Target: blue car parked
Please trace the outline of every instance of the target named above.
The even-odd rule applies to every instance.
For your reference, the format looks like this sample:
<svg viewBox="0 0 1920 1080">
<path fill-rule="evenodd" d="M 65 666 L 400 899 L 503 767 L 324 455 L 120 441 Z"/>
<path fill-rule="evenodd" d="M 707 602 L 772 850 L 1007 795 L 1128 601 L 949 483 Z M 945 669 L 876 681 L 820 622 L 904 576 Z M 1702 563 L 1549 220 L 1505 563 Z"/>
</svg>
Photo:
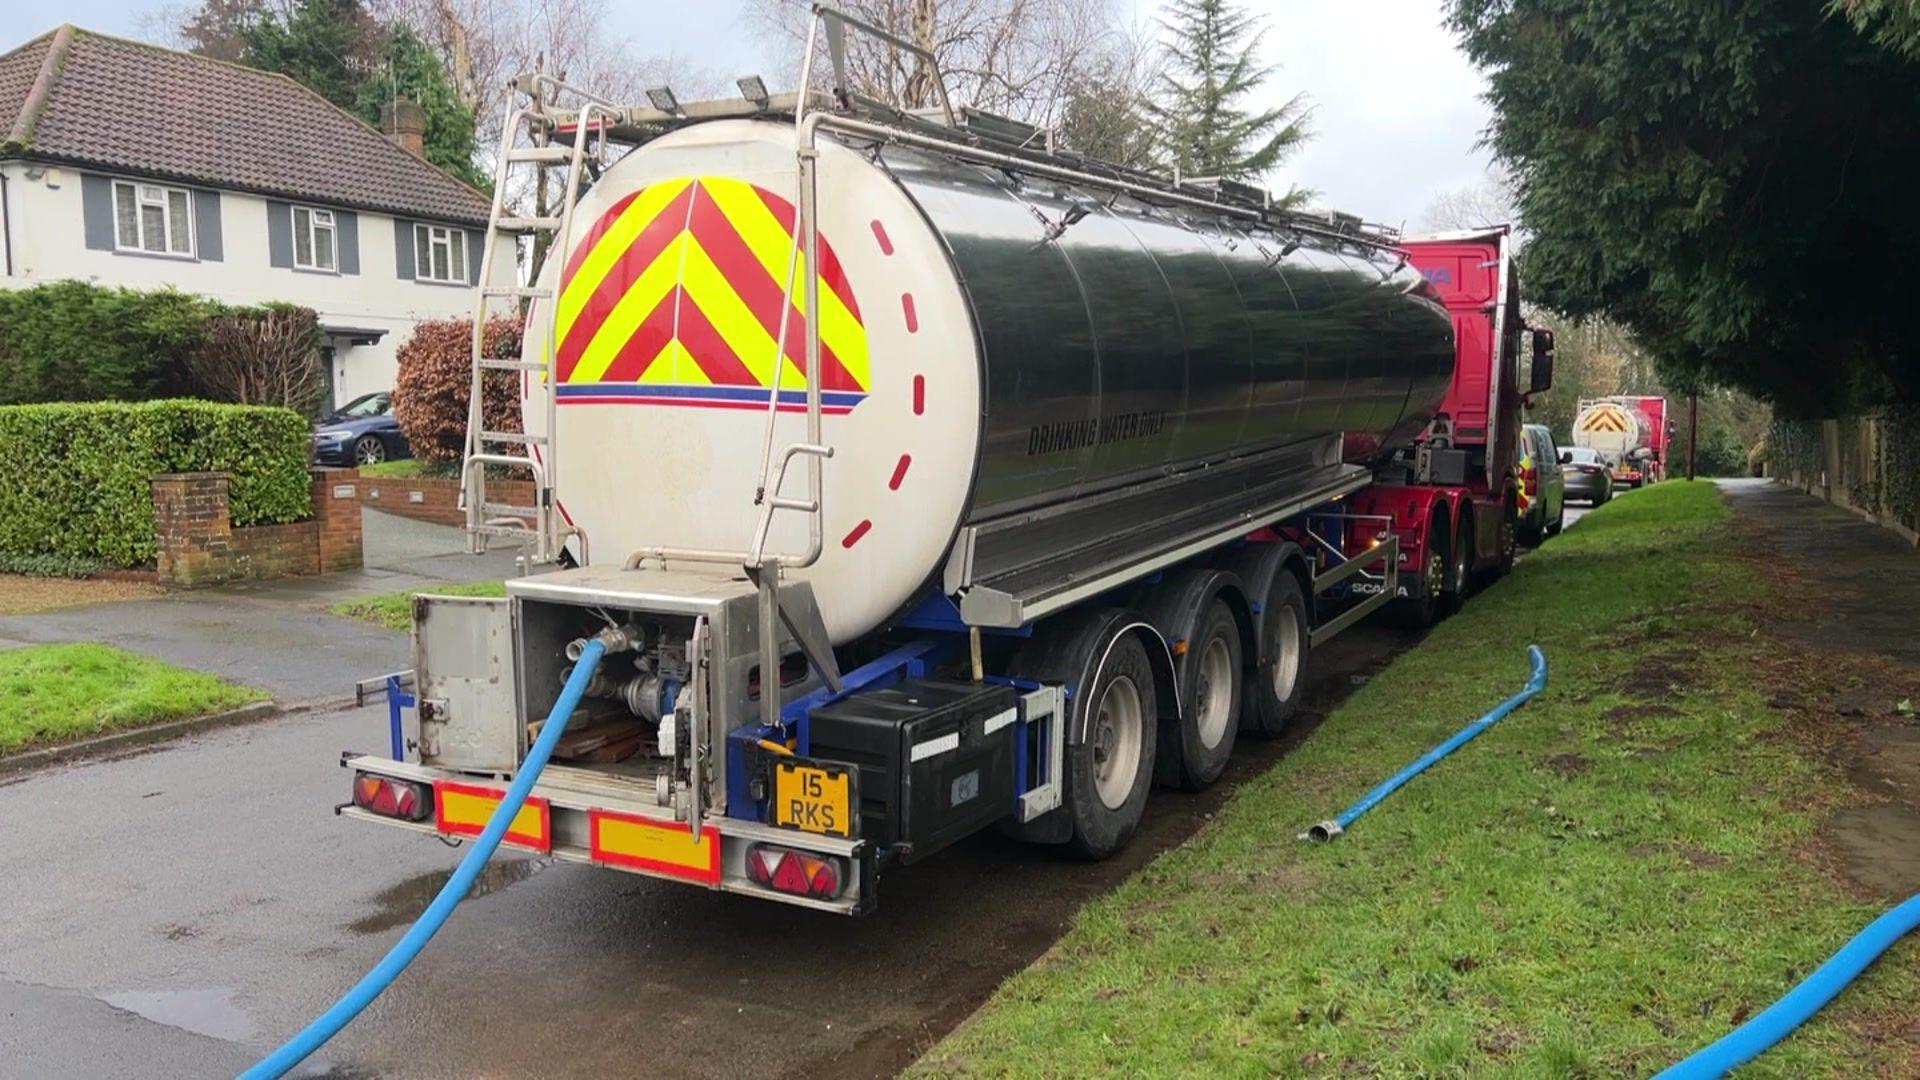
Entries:
<svg viewBox="0 0 1920 1080">
<path fill-rule="evenodd" d="M 313 457 L 317 464 L 350 467 L 412 457 L 411 449 L 392 412 L 391 392 L 365 394 L 354 399 L 320 421 L 313 434 Z"/>
</svg>

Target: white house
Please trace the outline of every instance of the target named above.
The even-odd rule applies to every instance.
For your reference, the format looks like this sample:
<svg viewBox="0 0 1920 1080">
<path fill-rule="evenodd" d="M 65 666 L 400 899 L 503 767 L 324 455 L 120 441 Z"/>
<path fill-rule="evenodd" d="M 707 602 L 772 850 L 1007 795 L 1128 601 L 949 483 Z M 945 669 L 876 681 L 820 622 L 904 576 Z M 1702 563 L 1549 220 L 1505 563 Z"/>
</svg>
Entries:
<svg viewBox="0 0 1920 1080">
<path fill-rule="evenodd" d="M 317 310 L 326 335 L 330 393 L 335 404 L 394 385 L 396 350 L 419 318 L 469 317 L 481 266 L 489 199 L 420 157 L 421 117 L 403 106 L 391 138 L 284 76 L 64 26 L 0 58 L 0 237 L 4 242 L 4 286 L 20 287 L 68 278 L 145 289 L 167 285 L 234 304 L 285 301 Z M 513 240 L 503 236 L 497 244 L 493 278 L 509 285 L 516 275 Z"/>
</svg>

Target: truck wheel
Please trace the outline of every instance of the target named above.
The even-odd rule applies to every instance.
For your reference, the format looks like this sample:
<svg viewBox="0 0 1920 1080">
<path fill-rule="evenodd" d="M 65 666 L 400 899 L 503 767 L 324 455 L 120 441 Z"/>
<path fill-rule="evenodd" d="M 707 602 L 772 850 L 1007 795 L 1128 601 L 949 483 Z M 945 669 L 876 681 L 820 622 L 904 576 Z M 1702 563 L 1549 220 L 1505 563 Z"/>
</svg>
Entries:
<svg viewBox="0 0 1920 1080">
<path fill-rule="evenodd" d="M 1147 652 L 1151 623 L 1139 613 L 1119 607 L 1069 614 L 1043 624 L 1012 661 L 1009 672 L 1013 677 L 1066 686 L 1070 691 L 1061 806 L 1027 823 L 1002 822 L 1002 832 L 1030 843 L 1065 844 L 1080 857 L 1099 859 L 1120 851 L 1138 825 L 1152 783 L 1162 707 L 1172 708 L 1173 665 L 1163 645 L 1157 658 Z"/>
<path fill-rule="evenodd" d="M 1259 738 L 1276 738 L 1283 734 L 1297 708 L 1301 696 L 1310 645 L 1309 622 L 1305 597 L 1297 578 L 1284 567 L 1274 574 L 1262 615 L 1264 623 L 1263 646 L 1243 690 L 1242 729 Z"/>
<path fill-rule="evenodd" d="M 1453 545 L 1447 581 L 1442 594 L 1444 613 L 1451 614 L 1461 610 L 1472 587 L 1472 565 L 1475 539 L 1469 506 L 1462 516 L 1458 537 Z"/>
<path fill-rule="evenodd" d="M 1137 636 L 1127 632 L 1112 640 L 1088 691 L 1081 694 L 1072 718 L 1076 725 L 1084 724 L 1085 738 L 1067 747 L 1066 802 L 1072 825 L 1070 847 L 1083 858 L 1103 859 L 1125 847 L 1141 818 L 1152 777 L 1158 722 L 1154 668 Z"/>
<path fill-rule="evenodd" d="M 1447 543 L 1449 529 L 1444 528 L 1444 520 L 1437 518 L 1428 527 L 1428 542 L 1423 557 L 1420 579 L 1420 594 L 1391 602 L 1399 622 L 1406 627 L 1417 629 L 1432 626 L 1445 616 L 1444 596 L 1453 549 Z"/>
<path fill-rule="evenodd" d="M 1179 666 L 1181 713 L 1179 724 L 1179 785 L 1189 790 L 1202 790 L 1218 779 L 1229 761 L 1238 729 L 1242 695 L 1243 649 L 1239 626 L 1225 602 L 1216 596 L 1204 609 Z"/>
</svg>

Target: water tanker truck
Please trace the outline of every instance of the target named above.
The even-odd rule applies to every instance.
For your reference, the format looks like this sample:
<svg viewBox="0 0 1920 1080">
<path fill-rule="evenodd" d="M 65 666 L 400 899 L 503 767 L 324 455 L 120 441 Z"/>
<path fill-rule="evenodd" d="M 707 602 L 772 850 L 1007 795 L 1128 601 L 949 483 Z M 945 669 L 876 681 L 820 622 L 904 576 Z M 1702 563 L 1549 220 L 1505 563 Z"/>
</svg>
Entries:
<svg viewBox="0 0 1920 1080">
<path fill-rule="evenodd" d="M 1595 399 L 1584 399 L 1579 402 L 1573 426 L 1573 445 L 1594 449 L 1608 466 L 1615 482 L 1635 488 L 1664 478 L 1667 452 L 1672 433 L 1664 397 L 1616 395 Z"/>
<path fill-rule="evenodd" d="M 1524 328 L 1505 228 L 1407 240 L 1347 218 L 1276 211 L 1262 193 L 1229 182 L 1165 177 L 1051 149 L 1047 133 L 964 107 L 900 113 L 848 93 L 772 96 L 750 85 L 740 101 L 548 107 L 558 87 L 534 75 L 510 121 L 497 193 L 519 163 L 563 173 L 574 198 L 544 221 L 496 207 L 494 227 L 547 231 L 553 250 L 532 285 L 480 290 L 480 315 L 528 305 L 522 354 L 475 357 L 474 379 L 512 378 L 522 398 L 522 431 L 493 431 L 476 408 L 463 478 L 470 534 L 558 564 L 508 582 L 505 599 L 418 597 L 410 729 L 397 709 L 391 755 L 344 754 L 355 796 L 345 815 L 449 838 L 479 833 L 589 640 L 607 652 L 506 842 L 558 858 L 849 914 L 873 910 L 881 876 L 989 827 L 1097 859 L 1125 847 L 1155 785 L 1200 789 L 1219 778 L 1239 737 L 1276 737 L 1296 711 L 1314 647 L 1384 605 L 1430 622 L 1512 564 L 1521 400 L 1550 379 L 1551 336 Z M 499 473 L 529 474 L 532 505 L 497 502 Z M 827 33 L 880 32 L 827 10 L 816 17 Z"/>
</svg>

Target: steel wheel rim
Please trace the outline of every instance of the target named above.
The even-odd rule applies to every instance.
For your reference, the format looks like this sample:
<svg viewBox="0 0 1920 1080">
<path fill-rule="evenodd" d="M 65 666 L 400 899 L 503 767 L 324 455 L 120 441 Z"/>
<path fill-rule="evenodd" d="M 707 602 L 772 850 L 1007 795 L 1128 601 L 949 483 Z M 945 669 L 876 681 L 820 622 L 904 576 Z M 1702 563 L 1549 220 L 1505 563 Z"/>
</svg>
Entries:
<svg viewBox="0 0 1920 1080">
<path fill-rule="evenodd" d="M 1224 637 L 1216 636 L 1209 639 L 1198 657 L 1194 701 L 1199 736 L 1203 745 L 1210 749 L 1219 746 L 1231 721 L 1233 666 L 1231 653 Z"/>
<path fill-rule="evenodd" d="M 1299 619 L 1291 607 L 1282 609 L 1276 641 L 1272 675 L 1274 693 L 1279 701 L 1285 702 L 1291 699 L 1299 675 L 1301 646 L 1301 633 Z"/>
<path fill-rule="evenodd" d="M 1437 551 L 1430 551 L 1426 561 L 1424 578 L 1428 597 L 1437 597 L 1444 588 L 1446 571 L 1446 563 L 1441 553 Z"/>
<path fill-rule="evenodd" d="M 1143 711 L 1139 687 L 1130 677 L 1122 675 L 1115 678 L 1105 689 L 1098 704 L 1092 733 L 1093 767 L 1096 792 L 1103 805 L 1111 810 L 1119 810 L 1130 797 L 1139 768 L 1142 749 Z"/>
</svg>

